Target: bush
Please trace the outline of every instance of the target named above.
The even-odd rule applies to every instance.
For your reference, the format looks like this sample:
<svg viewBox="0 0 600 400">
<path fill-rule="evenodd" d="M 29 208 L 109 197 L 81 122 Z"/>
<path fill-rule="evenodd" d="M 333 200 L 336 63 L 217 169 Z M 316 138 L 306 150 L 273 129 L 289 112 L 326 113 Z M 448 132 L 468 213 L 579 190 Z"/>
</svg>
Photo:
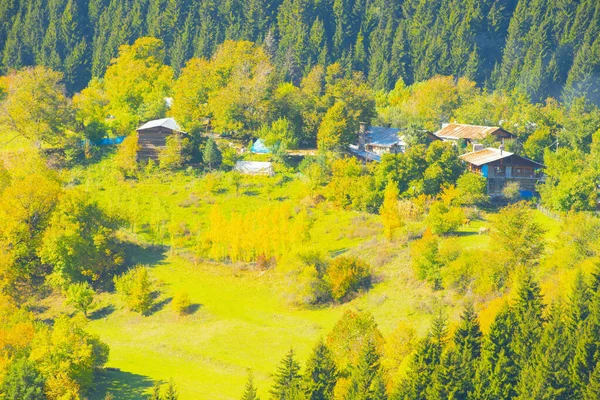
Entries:
<svg viewBox="0 0 600 400">
<path fill-rule="evenodd" d="M 114 281 L 116 290 L 126 303 L 128 308 L 132 311 L 147 315 L 150 311 L 153 303 L 151 285 L 148 274 L 148 269 L 144 266 L 138 266 L 119 277 L 115 276 Z"/>
<path fill-rule="evenodd" d="M 455 230 L 461 224 L 464 219 L 464 212 L 461 208 L 448 206 L 442 202 L 438 201 L 431 205 L 427 219 L 427 223 L 433 234 L 444 234 Z"/>
<path fill-rule="evenodd" d="M 410 254 L 411 252 L 412 265 L 419 279 L 425 280 L 431 283 L 434 289 L 441 289 L 441 278 L 440 273 L 442 264 L 440 260 L 438 237 L 436 236 L 428 229 L 424 233 L 422 238 L 413 242 L 411 248 Z"/>
<path fill-rule="evenodd" d="M 125 138 L 123 142 L 119 146 L 117 153 L 114 159 L 115 165 L 123 175 L 131 175 L 136 171 L 137 167 L 137 153 L 139 149 L 138 138 L 137 132 Z"/>
<path fill-rule="evenodd" d="M 338 301 L 346 298 L 361 289 L 370 287 L 371 283 L 371 273 L 369 265 L 357 258 L 353 257 L 342 257 L 344 256 L 333 259 L 328 268 L 327 273 L 328 280 L 331 286 L 331 294 L 334 299 Z"/>
<path fill-rule="evenodd" d="M 487 181 L 484 177 L 471 172 L 467 172 L 459 177 L 457 181 L 457 187 L 459 194 L 459 202 L 463 205 L 478 205 L 486 203 L 489 199 L 487 192 Z"/>
<path fill-rule="evenodd" d="M 191 157 L 190 140 L 187 138 L 182 138 L 177 135 L 171 135 L 166 138 L 166 147 L 159 153 L 159 162 L 160 168 L 174 170 L 182 167 L 186 163 L 190 161 Z"/>
<path fill-rule="evenodd" d="M 190 309 L 191 303 L 188 293 L 180 290 L 174 295 L 172 303 L 173 308 L 179 315 L 183 315 L 188 313 Z"/>
</svg>

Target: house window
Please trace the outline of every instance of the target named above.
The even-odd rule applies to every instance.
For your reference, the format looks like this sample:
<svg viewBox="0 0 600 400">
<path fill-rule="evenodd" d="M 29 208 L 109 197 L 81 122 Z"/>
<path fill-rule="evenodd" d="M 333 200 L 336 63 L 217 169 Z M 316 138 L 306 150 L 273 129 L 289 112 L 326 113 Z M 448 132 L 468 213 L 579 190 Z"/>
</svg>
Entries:
<svg viewBox="0 0 600 400">
<path fill-rule="evenodd" d="M 495 166 L 494 168 L 494 172 L 496 176 L 505 176 L 506 172 L 506 170 L 505 166 Z"/>
</svg>

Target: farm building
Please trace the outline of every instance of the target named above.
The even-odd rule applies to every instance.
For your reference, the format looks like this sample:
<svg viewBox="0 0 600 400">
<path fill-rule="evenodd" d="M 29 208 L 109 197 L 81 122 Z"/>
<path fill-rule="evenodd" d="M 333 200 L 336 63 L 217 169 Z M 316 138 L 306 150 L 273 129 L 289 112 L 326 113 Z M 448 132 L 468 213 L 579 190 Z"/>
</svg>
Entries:
<svg viewBox="0 0 600 400">
<path fill-rule="evenodd" d="M 522 197 L 532 197 L 536 191 L 536 184 L 544 181 L 544 177 L 543 173 L 544 165 L 499 148 L 484 148 L 459 156 L 465 162 L 466 162 L 470 171 L 484 176 L 487 180 L 487 191 L 489 196 L 493 198 L 503 197 L 502 192 L 506 184 L 510 182 L 518 182 L 520 186 L 520 192 Z"/>
<path fill-rule="evenodd" d="M 138 160 L 142 161 L 151 159 L 156 160 L 161 150 L 166 147 L 166 139 L 168 136 L 185 134 L 173 118 L 162 118 L 164 119 L 153 120 L 145 123 L 137 129 L 139 149 L 138 152 Z"/>
<path fill-rule="evenodd" d="M 358 144 L 349 146 L 351 152 L 357 156 L 368 161 L 380 161 L 382 155 L 388 153 L 396 154 L 405 152 L 407 145 L 402 135 L 400 129 L 387 127 L 373 126 L 368 126 L 361 122 L 358 134 Z"/>
<path fill-rule="evenodd" d="M 443 124 L 441 129 L 433 134 L 434 136 L 445 141 L 453 141 L 457 142 L 462 139 L 468 143 L 476 143 L 486 139 L 492 136 L 498 141 L 516 138 L 513 134 L 499 127 L 495 127 L 471 125 L 451 123 L 453 124 Z"/>
<path fill-rule="evenodd" d="M 234 170 L 244 174 L 251 175 L 260 175 L 273 176 L 274 172 L 273 167 L 271 162 L 245 161 L 237 161 Z"/>
</svg>

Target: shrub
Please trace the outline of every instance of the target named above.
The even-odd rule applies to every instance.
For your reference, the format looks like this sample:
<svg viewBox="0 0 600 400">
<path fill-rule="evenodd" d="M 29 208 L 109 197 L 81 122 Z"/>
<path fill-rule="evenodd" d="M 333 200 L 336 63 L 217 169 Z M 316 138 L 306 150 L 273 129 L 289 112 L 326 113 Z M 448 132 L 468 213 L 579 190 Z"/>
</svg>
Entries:
<svg viewBox="0 0 600 400">
<path fill-rule="evenodd" d="M 441 281 L 440 272 L 442 264 L 440 260 L 438 237 L 436 236 L 428 229 L 424 233 L 422 238 L 413 242 L 410 251 L 411 255 L 412 265 L 419 279 L 425 280 L 431 283 L 434 289 L 441 289 Z"/>
<path fill-rule="evenodd" d="M 137 167 L 137 153 L 139 149 L 138 138 L 137 132 L 125 138 L 123 142 L 119 146 L 117 153 L 114 159 L 115 166 L 119 169 L 122 174 L 127 175 L 131 175 L 136 171 Z"/>
<path fill-rule="evenodd" d="M 331 293 L 333 298 L 338 301 L 343 299 L 363 288 L 368 288 L 371 283 L 371 273 L 369 265 L 357 258 L 353 257 L 346 257 L 342 256 L 332 260 L 327 271 L 328 280 L 331 286 Z"/>
<path fill-rule="evenodd" d="M 467 172 L 459 177 L 457 181 L 457 187 L 459 194 L 459 202 L 463 205 L 477 205 L 485 203 L 489 200 L 487 193 L 487 182 L 484 177 L 471 172 Z"/>
<path fill-rule="evenodd" d="M 519 200 L 521 196 L 520 193 L 520 183 L 517 181 L 513 181 L 506 183 L 506 184 L 502 190 L 502 193 L 505 198 L 511 202 L 513 202 Z"/>
<path fill-rule="evenodd" d="M 189 312 L 191 304 L 190 298 L 188 293 L 184 291 L 180 290 L 175 294 L 173 298 L 172 303 L 173 308 L 178 314 L 183 315 Z"/>
<path fill-rule="evenodd" d="M 114 278 L 115 288 L 122 298 L 126 303 L 128 308 L 132 311 L 147 315 L 150 311 L 153 303 L 151 285 L 148 274 L 148 269 L 144 266 L 137 266 L 119 277 L 115 276 Z"/>
<path fill-rule="evenodd" d="M 427 223 L 433 234 L 444 234 L 452 231 L 459 227 L 464 219 L 464 212 L 461 208 L 448 206 L 442 202 L 438 201 L 431 205 L 427 219 Z"/>
<path fill-rule="evenodd" d="M 174 170 L 180 168 L 191 159 L 190 142 L 188 138 L 182 138 L 177 135 L 171 135 L 166 138 L 166 147 L 159 153 L 159 164 L 161 168 Z"/>
</svg>

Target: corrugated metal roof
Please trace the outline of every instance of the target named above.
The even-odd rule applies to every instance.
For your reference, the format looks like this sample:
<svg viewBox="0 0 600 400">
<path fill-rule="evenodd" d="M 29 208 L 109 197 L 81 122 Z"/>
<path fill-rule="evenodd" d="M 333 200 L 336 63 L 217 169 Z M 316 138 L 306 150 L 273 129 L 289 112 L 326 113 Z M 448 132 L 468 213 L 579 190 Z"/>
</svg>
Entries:
<svg viewBox="0 0 600 400">
<path fill-rule="evenodd" d="M 366 145 L 373 145 L 383 147 L 390 147 L 396 144 L 405 145 L 403 138 L 399 134 L 400 130 L 396 128 L 385 127 L 375 126 L 370 126 L 366 133 Z"/>
<path fill-rule="evenodd" d="M 153 128 L 158 127 L 164 127 L 176 131 L 181 131 L 181 129 L 173 118 L 165 118 L 149 121 L 144 124 L 137 129 L 138 131 L 141 130 Z"/>
<path fill-rule="evenodd" d="M 359 150 L 357 145 L 349 145 L 349 151 L 369 161 L 375 161 L 380 162 L 381 160 L 381 156 L 373 152 L 368 151 L 364 150 Z"/>
<path fill-rule="evenodd" d="M 500 150 L 495 148 L 487 148 L 469 153 L 459 156 L 459 158 L 469 163 L 474 165 L 479 166 L 495 161 L 512 156 L 515 153 Z"/>
<path fill-rule="evenodd" d="M 440 138 L 455 139 L 455 140 L 462 139 L 483 139 L 489 135 L 494 133 L 499 130 L 503 130 L 499 127 L 479 126 L 475 125 L 457 124 L 448 124 L 434 134 Z"/>
</svg>

